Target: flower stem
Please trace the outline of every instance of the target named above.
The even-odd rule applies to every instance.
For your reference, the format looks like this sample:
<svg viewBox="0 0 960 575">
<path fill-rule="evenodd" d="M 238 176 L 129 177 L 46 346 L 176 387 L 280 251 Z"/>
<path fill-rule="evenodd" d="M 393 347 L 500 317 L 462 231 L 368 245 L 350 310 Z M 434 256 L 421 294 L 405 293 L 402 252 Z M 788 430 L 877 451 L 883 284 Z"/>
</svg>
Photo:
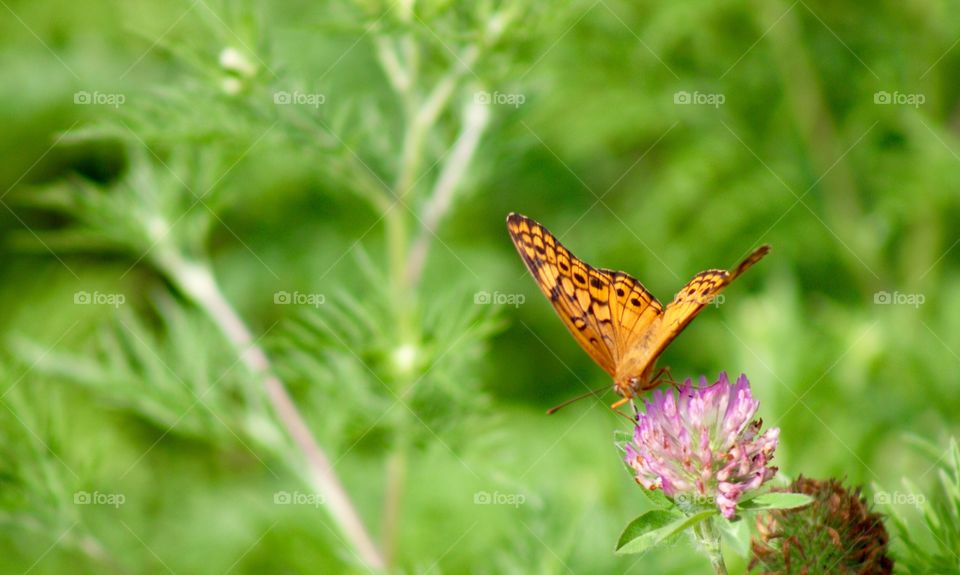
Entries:
<svg viewBox="0 0 960 575">
<path fill-rule="evenodd" d="M 716 518 L 709 518 L 694 526 L 694 534 L 701 549 L 708 557 L 715 572 L 719 575 L 727 575 L 727 571 L 720 548 L 720 537 L 714 522 Z"/>
</svg>

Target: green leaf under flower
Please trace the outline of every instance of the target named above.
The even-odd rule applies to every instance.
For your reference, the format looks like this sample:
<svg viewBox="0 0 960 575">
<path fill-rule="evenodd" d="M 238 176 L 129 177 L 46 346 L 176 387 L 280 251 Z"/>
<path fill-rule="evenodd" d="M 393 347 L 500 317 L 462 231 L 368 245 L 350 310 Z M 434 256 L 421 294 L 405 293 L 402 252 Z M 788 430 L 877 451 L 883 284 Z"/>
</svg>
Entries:
<svg viewBox="0 0 960 575">
<path fill-rule="evenodd" d="M 671 539 L 691 527 L 719 513 L 717 509 L 705 510 L 690 516 L 685 516 L 675 511 L 662 509 L 648 511 L 636 518 L 626 527 L 621 535 L 617 544 L 616 553 L 620 555 L 642 553 Z"/>
<path fill-rule="evenodd" d="M 742 502 L 738 507 L 738 511 L 747 512 L 752 512 L 779 509 L 791 509 L 801 507 L 810 504 L 814 499 L 808 495 L 800 493 L 792 493 L 770 492 L 758 496 L 747 501 Z"/>
</svg>

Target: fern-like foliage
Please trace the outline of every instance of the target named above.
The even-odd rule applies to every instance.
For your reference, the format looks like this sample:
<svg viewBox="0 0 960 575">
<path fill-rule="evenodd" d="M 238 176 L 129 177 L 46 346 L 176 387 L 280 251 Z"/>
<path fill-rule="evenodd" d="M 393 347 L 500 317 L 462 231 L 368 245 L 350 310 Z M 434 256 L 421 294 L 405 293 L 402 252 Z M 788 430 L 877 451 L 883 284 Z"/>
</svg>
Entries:
<svg viewBox="0 0 960 575">
<path fill-rule="evenodd" d="M 44 349 L 28 341 L 15 341 L 14 348 L 29 365 L 57 380 L 73 382 L 110 407 L 130 413 L 155 426 L 165 434 L 179 435 L 222 447 L 255 446 L 277 449 L 283 444 L 280 434 L 271 431 L 273 423 L 256 381 L 209 320 L 168 295 L 158 291 L 156 298 L 156 313 L 146 316 L 121 308 L 114 319 L 100 324 L 86 349 L 69 352 Z"/>
<path fill-rule="evenodd" d="M 877 498 L 887 504 L 891 524 L 897 537 L 899 556 L 896 566 L 900 572 L 909 574 L 950 573 L 960 573 L 960 486 L 960 447 L 955 437 L 951 438 L 944 450 L 934 444 L 920 439 L 915 441 L 931 463 L 927 475 L 935 474 L 936 482 L 931 489 L 924 491 L 910 478 L 903 478 L 904 491 L 878 491 Z"/>
<path fill-rule="evenodd" d="M 271 343 L 276 352 L 277 366 L 286 381 L 309 397 L 317 426 L 325 430 L 323 436 L 350 446 L 370 433 L 388 439 L 396 432 L 411 433 L 423 443 L 469 427 L 468 421 L 482 412 L 485 402 L 480 386 L 488 340 L 501 324 L 491 306 L 472 305 L 472 294 L 465 285 L 453 288 L 443 297 L 425 303 L 417 322 L 420 335 L 415 341 L 399 342 L 393 329 L 397 311 L 390 306 L 394 299 L 383 276 L 363 250 L 357 250 L 354 260 L 365 291 L 337 290 L 324 304 L 295 314 Z"/>
</svg>

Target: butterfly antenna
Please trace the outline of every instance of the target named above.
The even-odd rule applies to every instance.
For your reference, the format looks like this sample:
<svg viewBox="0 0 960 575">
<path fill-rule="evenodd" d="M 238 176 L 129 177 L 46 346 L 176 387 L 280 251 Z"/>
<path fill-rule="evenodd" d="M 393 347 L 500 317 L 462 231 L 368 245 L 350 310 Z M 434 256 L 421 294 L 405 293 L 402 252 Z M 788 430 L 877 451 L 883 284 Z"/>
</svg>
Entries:
<svg viewBox="0 0 960 575">
<path fill-rule="evenodd" d="M 565 401 L 562 403 L 546 411 L 547 415 L 552 415 L 561 409 L 575 402 L 597 394 L 608 389 L 610 385 L 606 385 L 590 391 Z"/>
</svg>

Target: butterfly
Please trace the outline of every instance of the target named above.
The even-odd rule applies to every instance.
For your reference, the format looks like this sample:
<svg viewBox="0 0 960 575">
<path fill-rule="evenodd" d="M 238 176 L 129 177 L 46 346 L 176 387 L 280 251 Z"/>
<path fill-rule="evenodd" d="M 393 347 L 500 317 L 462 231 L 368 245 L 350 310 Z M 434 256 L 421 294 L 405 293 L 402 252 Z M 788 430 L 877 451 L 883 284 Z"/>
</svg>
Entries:
<svg viewBox="0 0 960 575">
<path fill-rule="evenodd" d="M 757 248 L 732 271 L 713 269 L 698 273 L 677 293 L 673 301 L 665 307 L 636 279 L 625 272 L 592 267 L 572 254 L 544 226 L 520 214 L 512 213 L 507 216 L 507 228 L 519 255 L 537 283 L 575 339 L 591 358 L 613 378 L 615 391 L 622 397 L 611 407 L 618 408 L 638 394 L 657 386 L 666 368 L 654 373 L 655 363 L 663 351 L 706 305 L 710 304 L 725 287 L 769 252 L 768 244 Z"/>
</svg>

